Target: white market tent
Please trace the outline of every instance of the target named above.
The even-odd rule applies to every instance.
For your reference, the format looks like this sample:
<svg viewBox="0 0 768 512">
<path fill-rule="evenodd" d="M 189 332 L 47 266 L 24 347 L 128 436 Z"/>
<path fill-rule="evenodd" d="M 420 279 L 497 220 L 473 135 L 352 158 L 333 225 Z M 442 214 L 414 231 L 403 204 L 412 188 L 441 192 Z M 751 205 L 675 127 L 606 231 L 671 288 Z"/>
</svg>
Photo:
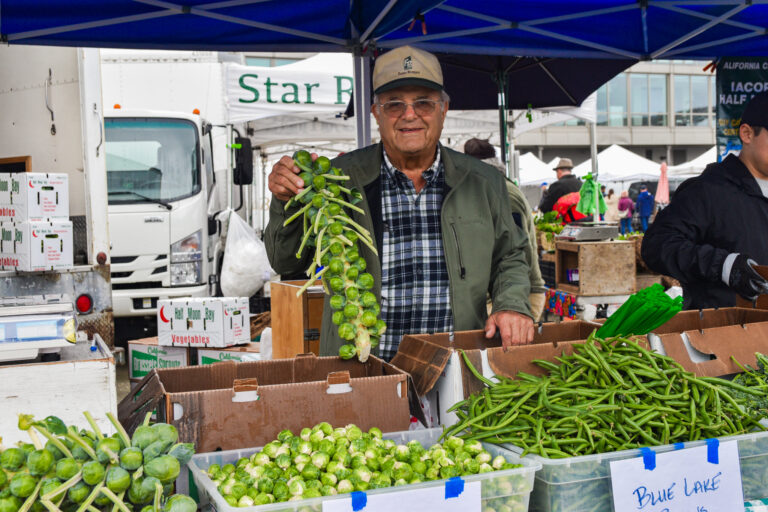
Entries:
<svg viewBox="0 0 768 512">
<path fill-rule="evenodd" d="M 551 165 L 547 164 L 542 161 L 531 152 L 521 154 L 519 159 L 520 175 L 519 182 L 521 186 L 530 185 L 534 185 L 538 186 L 543 182 L 551 183 L 556 177 Z"/>
<path fill-rule="evenodd" d="M 618 145 L 613 144 L 599 153 L 597 157 L 598 163 L 598 180 L 601 184 L 614 183 L 627 183 L 646 180 L 658 180 L 660 173 L 660 165 Z M 591 159 L 590 159 L 574 167 L 573 173 L 581 177 L 591 172 Z"/>
<path fill-rule="evenodd" d="M 717 151 L 716 146 L 712 146 L 711 148 L 699 156 L 687 162 L 677 165 L 668 167 L 668 175 L 671 177 L 691 177 L 699 175 L 707 165 L 717 161 Z"/>
</svg>

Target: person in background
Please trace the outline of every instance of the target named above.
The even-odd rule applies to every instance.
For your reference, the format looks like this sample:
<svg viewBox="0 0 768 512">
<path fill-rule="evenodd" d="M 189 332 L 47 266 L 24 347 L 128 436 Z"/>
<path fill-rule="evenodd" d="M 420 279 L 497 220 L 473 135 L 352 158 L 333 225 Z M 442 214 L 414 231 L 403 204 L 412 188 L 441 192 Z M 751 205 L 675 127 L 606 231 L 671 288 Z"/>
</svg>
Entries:
<svg viewBox="0 0 768 512">
<path fill-rule="evenodd" d="M 628 191 L 622 191 L 617 207 L 619 220 L 620 220 L 620 233 L 624 235 L 632 232 L 631 222 L 634 209 L 634 203 L 629 197 Z"/>
<path fill-rule="evenodd" d="M 730 153 L 722 162 L 709 164 L 700 176 L 685 181 L 677 190 L 669 206 L 660 211 L 645 237 L 642 246 L 642 258 L 652 270 L 675 278 L 682 283 L 685 309 L 728 307 L 735 305 L 737 295 L 751 301 L 765 291 L 768 284 L 755 270 L 756 263 L 768 264 L 768 150 L 768 91 L 754 96 L 745 106 L 738 131 L 743 146 L 738 157 Z"/>
<path fill-rule="evenodd" d="M 515 222 L 525 233 L 528 237 L 528 247 L 525 252 L 530 266 L 530 281 L 531 289 L 529 300 L 534 321 L 539 321 L 544 308 L 546 290 L 539 265 L 536 232 L 531 208 L 524 195 L 517 185 L 507 179 L 506 184 L 507 192 L 511 201 L 512 213 Z M 475 157 L 499 170 L 502 174 L 506 173 L 505 166 L 496 156 L 494 147 L 485 139 L 473 138 L 465 142 L 464 153 Z"/>
<path fill-rule="evenodd" d="M 619 197 L 615 194 L 613 189 L 609 189 L 607 193 L 604 197 L 606 206 L 605 221 L 610 222 L 619 222 L 619 211 L 618 209 Z"/>
<path fill-rule="evenodd" d="M 378 346 L 370 352 L 387 361 L 393 359 L 403 335 L 484 329 L 487 339 L 499 333 L 504 347 L 532 342 L 535 333 L 529 303 L 530 284 L 526 236 L 513 220 L 503 177 L 491 166 L 439 144 L 450 100 L 443 86 L 442 70 L 436 55 L 405 45 L 382 54 L 376 60 L 372 75 L 373 95 L 371 110 L 379 129 L 381 142 L 352 151 L 330 162 L 350 176 L 347 187 L 361 190 L 362 200 L 356 205 L 363 213 L 351 212 L 351 217 L 371 232 L 374 247 L 358 244 L 374 282 L 373 292 L 381 302 L 381 318 L 388 324 Z M 292 158 L 286 154 L 272 168 L 268 184 L 273 196 L 264 240 L 272 269 L 282 274 L 308 269 L 311 251 L 305 251 L 301 260 L 294 257 L 303 237 L 301 221 L 285 226 L 283 222 L 298 210 L 298 205 L 285 210 L 285 202 L 303 190 L 304 183 Z M 336 355 L 344 342 L 331 318 L 330 296 L 325 295 L 320 343 L 320 355 Z M 488 315 L 485 298 L 490 291 L 494 310 Z"/>
<path fill-rule="evenodd" d="M 649 223 L 649 219 L 654 212 L 655 206 L 654 196 L 649 192 L 646 185 L 641 185 L 639 195 L 638 195 L 636 204 L 641 223 L 641 229 L 643 232 L 647 231 Z"/>
<path fill-rule="evenodd" d="M 539 204 L 539 211 L 545 213 L 553 210 L 554 205 L 559 199 L 567 194 L 574 192 L 579 192 L 582 186 L 582 182 L 579 178 L 572 174 L 573 164 L 571 159 L 565 158 L 561 158 L 556 167 L 553 169 L 556 173 L 558 179 L 548 189 L 546 193 L 542 198 Z"/>
</svg>

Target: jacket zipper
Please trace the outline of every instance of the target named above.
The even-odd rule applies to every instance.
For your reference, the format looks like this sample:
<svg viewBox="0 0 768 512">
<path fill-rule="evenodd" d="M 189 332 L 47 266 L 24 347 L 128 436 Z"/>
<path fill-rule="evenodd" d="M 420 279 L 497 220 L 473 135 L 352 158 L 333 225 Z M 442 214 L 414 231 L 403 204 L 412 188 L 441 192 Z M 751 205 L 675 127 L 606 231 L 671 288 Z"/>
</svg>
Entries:
<svg viewBox="0 0 768 512">
<path fill-rule="evenodd" d="M 454 237 L 456 244 L 459 261 L 460 271 L 460 278 L 465 280 L 466 270 L 464 266 L 458 237 L 455 227 L 455 223 L 451 223 L 451 227 Z"/>
</svg>

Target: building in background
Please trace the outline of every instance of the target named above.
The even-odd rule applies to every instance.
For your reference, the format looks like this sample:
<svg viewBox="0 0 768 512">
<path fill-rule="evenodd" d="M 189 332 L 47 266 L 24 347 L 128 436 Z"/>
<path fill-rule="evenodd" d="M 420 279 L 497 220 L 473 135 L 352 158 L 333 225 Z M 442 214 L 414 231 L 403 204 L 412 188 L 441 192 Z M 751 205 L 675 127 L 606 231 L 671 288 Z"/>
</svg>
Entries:
<svg viewBox="0 0 768 512">
<path fill-rule="evenodd" d="M 668 165 L 680 164 L 699 156 L 715 144 L 715 74 L 702 70 L 707 61 L 653 61 L 636 64 L 601 87 L 597 93 L 597 142 L 599 151 L 613 144 L 618 144 L 646 158 L 659 162 L 662 156 L 667 156 Z M 523 153 L 530 151 L 546 162 L 557 156 L 571 157 L 576 165 L 589 158 L 589 130 L 583 121 L 573 120 L 523 133 L 514 141 L 515 149 Z M 524 118 L 516 122 L 527 122 Z"/>
</svg>

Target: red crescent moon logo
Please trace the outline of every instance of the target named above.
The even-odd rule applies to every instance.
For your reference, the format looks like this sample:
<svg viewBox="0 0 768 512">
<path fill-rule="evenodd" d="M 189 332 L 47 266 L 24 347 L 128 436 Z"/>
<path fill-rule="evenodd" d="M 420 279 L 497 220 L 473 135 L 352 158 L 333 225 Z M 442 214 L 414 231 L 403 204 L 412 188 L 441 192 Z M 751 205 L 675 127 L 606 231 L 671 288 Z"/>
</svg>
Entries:
<svg viewBox="0 0 768 512">
<path fill-rule="evenodd" d="M 32 182 L 33 181 L 29 181 L 29 186 L 30 188 L 34 188 L 34 186 Z"/>
<path fill-rule="evenodd" d="M 32 233 L 33 237 L 36 238 L 37 238 L 36 232 L 33 230 Z"/>
<path fill-rule="evenodd" d="M 169 323 L 169 320 L 165 317 L 164 312 L 164 306 L 162 306 L 159 312 L 160 318 L 164 323 Z"/>
</svg>

